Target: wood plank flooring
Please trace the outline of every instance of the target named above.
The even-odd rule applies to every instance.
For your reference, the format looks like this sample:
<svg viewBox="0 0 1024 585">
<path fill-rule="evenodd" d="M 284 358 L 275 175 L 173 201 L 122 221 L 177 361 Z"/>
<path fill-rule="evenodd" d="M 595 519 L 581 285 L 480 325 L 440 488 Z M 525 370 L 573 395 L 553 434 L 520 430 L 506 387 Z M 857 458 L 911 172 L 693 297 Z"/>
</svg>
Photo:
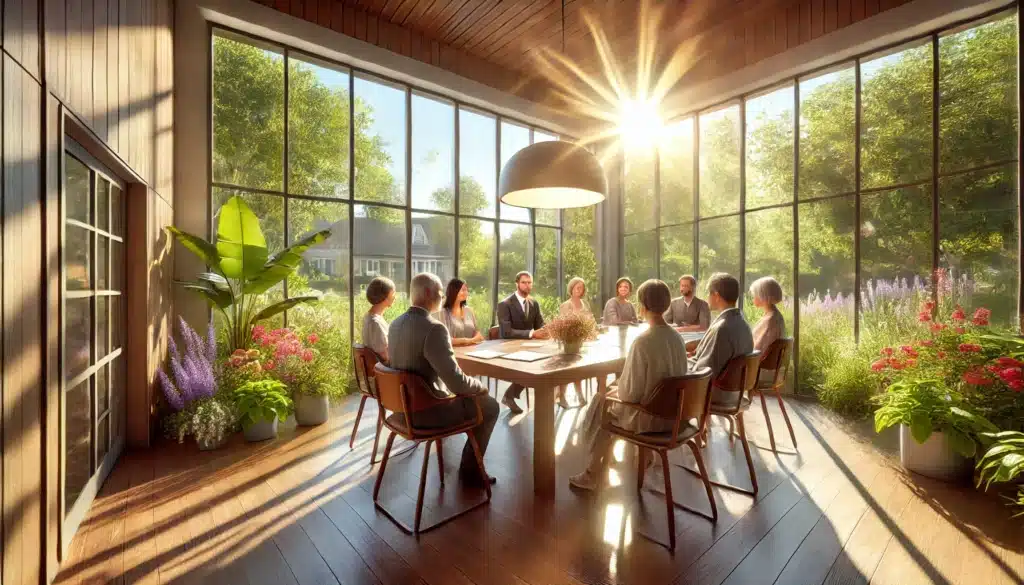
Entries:
<svg viewBox="0 0 1024 585">
<path fill-rule="evenodd" d="M 566 478 L 581 469 L 583 456 L 576 430 L 583 418 L 582 410 L 557 411 L 558 490 L 553 501 L 537 500 L 533 495 L 531 459 L 533 412 L 513 418 L 503 409 L 486 457 L 487 470 L 498 478 L 491 503 L 418 538 L 406 534 L 373 507 L 372 490 L 375 470 L 368 465 L 376 414 L 368 403 L 354 451 L 347 446 L 358 400 L 351 397 L 336 405 L 330 423 L 314 428 L 284 428 L 278 440 L 248 445 L 238 436 L 218 452 L 199 452 L 193 444 L 162 443 L 152 450 L 127 454 L 115 469 L 74 540 L 57 580 L 60 584 L 97 583 L 424 585 L 771 584 L 799 585 L 888 583 L 1007 584 L 1024 582 L 1024 521 L 1012 520 L 997 496 L 904 474 L 883 451 L 814 404 L 792 403 L 799 453 L 777 454 L 753 448 L 760 489 L 757 499 L 716 488 L 719 521 L 715 523 L 676 508 L 677 544 L 675 554 L 635 533 L 639 530 L 667 541 L 665 512 L 660 468 L 648 472 L 644 491 L 636 494 L 634 453 L 620 447 L 604 488 L 593 494 L 570 491 Z M 460 487 L 456 473 L 464 440 L 455 438 L 444 444 L 446 487 L 440 488 L 436 456 L 431 454 L 423 523 L 478 501 L 482 494 Z M 382 493 L 389 509 L 411 523 L 423 452 L 422 447 L 389 463 Z M 716 425 L 705 457 L 718 480 L 750 485 L 742 450 Z M 670 469 L 676 501 L 704 509 L 708 506 L 701 482 L 673 464 Z M 750 437 L 760 445 L 768 442 L 760 410 L 747 415 Z M 791 449 L 779 411 L 771 405 L 781 449 Z M 674 463 L 692 465 L 689 454 L 672 453 Z"/>
</svg>

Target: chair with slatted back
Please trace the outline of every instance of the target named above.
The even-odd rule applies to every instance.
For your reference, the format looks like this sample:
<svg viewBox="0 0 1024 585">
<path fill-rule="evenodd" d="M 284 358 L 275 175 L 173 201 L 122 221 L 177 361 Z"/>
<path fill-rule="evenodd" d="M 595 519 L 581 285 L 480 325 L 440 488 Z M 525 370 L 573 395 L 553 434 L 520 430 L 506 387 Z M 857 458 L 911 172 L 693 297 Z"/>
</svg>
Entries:
<svg viewBox="0 0 1024 585">
<path fill-rule="evenodd" d="M 382 359 L 370 348 L 357 343 L 353 347 L 353 365 L 358 391 L 362 395 L 350 438 L 350 449 L 354 447 L 355 440 L 366 401 L 371 399 L 377 400 L 374 375 L 374 368 Z M 378 408 L 378 418 L 370 464 L 375 464 L 384 412 Z"/>
<path fill-rule="evenodd" d="M 751 397 L 756 385 L 761 352 L 757 350 L 750 353 L 736 357 L 729 361 L 723 371 L 712 381 L 710 399 L 709 414 L 727 418 L 730 423 L 730 438 L 732 437 L 734 425 L 738 432 L 748 467 L 752 490 L 729 484 L 711 481 L 713 485 L 747 494 L 756 496 L 758 489 L 756 474 L 751 455 L 749 443 L 746 436 L 743 414 L 750 406 L 752 401 Z M 700 471 L 684 466 L 680 466 L 696 475 L 701 476 Z M 702 434 L 707 437 L 709 427 L 705 426 Z"/>
<path fill-rule="evenodd" d="M 774 393 L 788 429 L 795 450 L 797 444 L 794 431 L 791 423 L 780 391 L 785 385 L 794 342 L 793 338 L 781 338 L 773 342 L 764 352 L 760 361 L 757 382 L 754 392 L 759 396 L 767 427 L 772 451 L 778 453 L 765 397 L 766 391 Z M 762 375 L 770 373 L 770 378 Z"/>
<path fill-rule="evenodd" d="M 487 395 L 485 391 L 475 396 L 477 414 L 474 418 L 446 428 L 422 428 L 415 423 L 416 413 L 448 404 L 466 396 L 453 395 L 443 398 L 437 397 L 431 387 L 418 375 L 377 364 L 375 368 L 376 387 L 381 410 L 391 413 L 384 418 L 384 425 L 389 431 L 382 462 L 374 485 L 373 496 L 375 507 L 380 510 L 406 532 L 417 534 L 437 527 L 490 501 L 491 497 L 490 483 L 485 481 L 486 498 L 470 507 L 421 529 L 421 521 L 423 502 L 431 446 L 436 444 L 441 485 L 444 486 L 444 468 L 441 439 L 465 433 L 474 451 L 481 476 L 488 477 L 485 470 L 481 451 L 472 430 L 484 421 L 478 398 Z M 379 500 L 379 492 L 389 459 L 394 440 L 397 435 L 417 444 L 422 443 L 426 445 L 421 471 L 413 525 L 411 529 L 387 510 Z"/>
<path fill-rule="evenodd" d="M 664 379 L 656 386 L 652 397 L 647 403 L 625 402 L 613 394 L 605 396 L 602 417 L 602 428 L 614 436 L 637 446 L 638 450 L 637 489 L 641 490 L 644 483 L 647 451 L 654 451 L 659 455 L 664 471 L 664 493 L 668 520 L 669 548 L 675 550 L 675 530 L 674 507 L 679 507 L 717 522 L 717 509 L 710 482 L 698 444 L 699 438 L 707 423 L 710 404 L 709 384 L 711 379 L 711 369 L 706 367 L 682 376 Z M 668 452 L 685 444 L 690 448 L 697 463 L 710 502 L 711 514 L 674 502 L 668 462 Z M 612 403 L 647 414 L 658 419 L 673 421 L 671 431 L 652 433 L 638 433 L 616 426 L 614 418 L 609 416 L 608 409 Z M 640 532 L 644 536 L 655 541 L 651 536 Z"/>
</svg>

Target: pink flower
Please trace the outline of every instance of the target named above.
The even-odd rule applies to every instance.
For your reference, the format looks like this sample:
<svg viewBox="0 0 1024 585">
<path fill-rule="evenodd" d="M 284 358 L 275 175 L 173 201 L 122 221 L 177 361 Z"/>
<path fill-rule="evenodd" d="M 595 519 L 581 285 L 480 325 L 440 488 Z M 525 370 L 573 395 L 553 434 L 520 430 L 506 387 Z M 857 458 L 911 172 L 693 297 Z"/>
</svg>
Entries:
<svg viewBox="0 0 1024 585">
<path fill-rule="evenodd" d="M 986 375 L 982 370 L 972 369 L 963 374 L 962 378 L 967 384 L 978 386 L 985 386 L 993 384 L 993 380 Z"/>
<path fill-rule="evenodd" d="M 979 353 L 982 349 L 980 345 L 968 343 L 962 343 L 958 345 L 958 350 L 963 353 Z"/>
<path fill-rule="evenodd" d="M 260 341 L 266 333 L 265 327 L 261 325 L 255 325 L 252 329 L 252 336 L 255 341 Z"/>
<path fill-rule="evenodd" d="M 313 351 L 308 349 L 303 351 L 301 355 L 301 359 L 306 362 L 310 362 L 313 361 L 314 357 Z"/>
<path fill-rule="evenodd" d="M 966 314 L 960 306 L 957 306 L 951 315 L 951 319 L 955 321 L 964 321 L 966 318 Z"/>
<path fill-rule="evenodd" d="M 881 371 L 886 368 L 888 364 L 888 360 L 884 359 L 879 359 L 872 363 L 870 367 L 873 371 L 877 372 Z"/>
<path fill-rule="evenodd" d="M 307 342 L 311 344 L 316 344 L 319 340 L 320 339 L 318 335 L 314 333 L 310 333 L 307 338 Z"/>
<path fill-rule="evenodd" d="M 271 359 L 272 360 L 268 360 L 264 366 L 265 371 L 266 370 L 274 370 L 276 366 L 276 362 L 275 361 Z"/>
<path fill-rule="evenodd" d="M 900 347 L 901 352 L 911 357 L 918 357 L 918 352 L 909 345 L 904 345 Z"/>
<path fill-rule="evenodd" d="M 1017 368 L 1024 367 L 1024 363 L 1018 360 L 1011 357 L 1004 356 L 996 359 L 995 362 L 997 365 L 1003 368 Z"/>
<path fill-rule="evenodd" d="M 931 313 L 928 311 L 921 311 L 918 315 L 918 321 L 923 322 L 927 322 L 931 321 Z"/>
<path fill-rule="evenodd" d="M 984 308 L 980 308 L 975 311 L 973 316 L 972 323 L 977 326 L 989 326 L 989 319 L 991 314 L 990 310 Z"/>
<path fill-rule="evenodd" d="M 1008 383 L 1009 387 L 1016 392 L 1021 392 L 1024 388 L 1024 380 L 1019 379 L 1017 380 L 1013 380 Z"/>
<path fill-rule="evenodd" d="M 885 347 L 880 351 L 880 355 L 886 356 L 890 356 L 894 355 L 894 351 L 893 348 L 889 347 Z"/>
</svg>

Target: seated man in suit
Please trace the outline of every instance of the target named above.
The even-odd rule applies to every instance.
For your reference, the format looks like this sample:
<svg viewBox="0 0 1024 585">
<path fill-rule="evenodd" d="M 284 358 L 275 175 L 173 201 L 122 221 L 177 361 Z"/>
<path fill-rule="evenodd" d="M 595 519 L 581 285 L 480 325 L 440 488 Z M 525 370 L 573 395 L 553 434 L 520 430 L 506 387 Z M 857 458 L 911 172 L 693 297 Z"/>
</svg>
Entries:
<svg viewBox="0 0 1024 585">
<path fill-rule="evenodd" d="M 707 366 L 711 368 L 713 380 L 721 373 L 731 359 L 750 353 L 754 350 L 752 333 L 741 312 L 736 306 L 740 291 L 739 282 L 732 276 L 722 273 L 717 273 L 711 276 L 708 286 L 708 301 L 712 309 L 722 311 L 711 325 L 695 350 L 693 357 L 689 358 L 689 367 L 690 371 Z M 718 390 L 712 389 L 712 402 L 716 402 Z"/>
<path fill-rule="evenodd" d="M 710 309 L 707 302 L 695 296 L 697 283 L 693 276 L 688 274 L 681 277 L 679 281 L 680 296 L 672 300 L 670 307 L 664 314 L 665 321 L 675 326 L 678 332 L 695 332 L 706 331 L 710 325 Z"/>
<path fill-rule="evenodd" d="M 544 328 L 544 322 L 539 305 L 530 295 L 533 283 L 532 276 L 529 272 L 523 271 L 516 275 L 517 291 L 497 305 L 497 315 L 501 339 L 548 339 L 549 335 Z M 501 402 L 508 407 L 513 414 L 520 414 L 523 410 L 514 402 L 522 393 L 523 387 L 517 384 L 512 384 L 504 394 Z"/>
<path fill-rule="evenodd" d="M 449 427 L 476 416 L 475 400 L 479 399 L 484 422 L 472 431 L 484 455 L 500 409 L 482 383 L 464 373 L 455 360 L 449 333 L 444 325 L 430 316 L 440 308 L 442 300 L 442 282 L 433 274 L 423 273 L 412 278 L 410 309 L 391 323 L 388 334 L 391 368 L 416 373 L 432 386 L 438 396 L 449 396 L 453 393 L 464 397 L 442 406 L 416 413 L 416 424 L 422 426 Z M 480 477 L 479 470 L 471 444 L 467 441 L 462 456 L 460 476 L 464 482 L 480 486 L 486 481 L 494 483 L 493 478 Z M 475 399 L 469 397 L 478 394 L 484 395 Z"/>
</svg>

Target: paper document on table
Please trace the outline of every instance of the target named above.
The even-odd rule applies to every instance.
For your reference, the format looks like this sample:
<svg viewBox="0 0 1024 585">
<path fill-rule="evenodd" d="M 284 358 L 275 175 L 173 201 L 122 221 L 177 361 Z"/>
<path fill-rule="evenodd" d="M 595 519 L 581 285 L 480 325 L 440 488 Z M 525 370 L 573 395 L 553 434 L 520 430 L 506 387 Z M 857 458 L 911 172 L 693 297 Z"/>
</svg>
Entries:
<svg viewBox="0 0 1024 585">
<path fill-rule="evenodd" d="M 516 361 L 531 362 L 550 357 L 548 354 L 545 354 L 527 351 L 520 351 L 504 355 L 502 359 L 507 359 Z"/>
<path fill-rule="evenodd" d="M 521 347 L 542 347 L 548 344 L 547 342 L 543 341 L 534 341 L 530 342 L 524 342 Z"/>
<path fill-rule="evenodd" d="M 503 356 L 504 354 L 501 352 L 490 350 L 475 350 L 477 351 L 467 352 L 466 356 L 482 359 L 491 359 Z"/>
</svg>

